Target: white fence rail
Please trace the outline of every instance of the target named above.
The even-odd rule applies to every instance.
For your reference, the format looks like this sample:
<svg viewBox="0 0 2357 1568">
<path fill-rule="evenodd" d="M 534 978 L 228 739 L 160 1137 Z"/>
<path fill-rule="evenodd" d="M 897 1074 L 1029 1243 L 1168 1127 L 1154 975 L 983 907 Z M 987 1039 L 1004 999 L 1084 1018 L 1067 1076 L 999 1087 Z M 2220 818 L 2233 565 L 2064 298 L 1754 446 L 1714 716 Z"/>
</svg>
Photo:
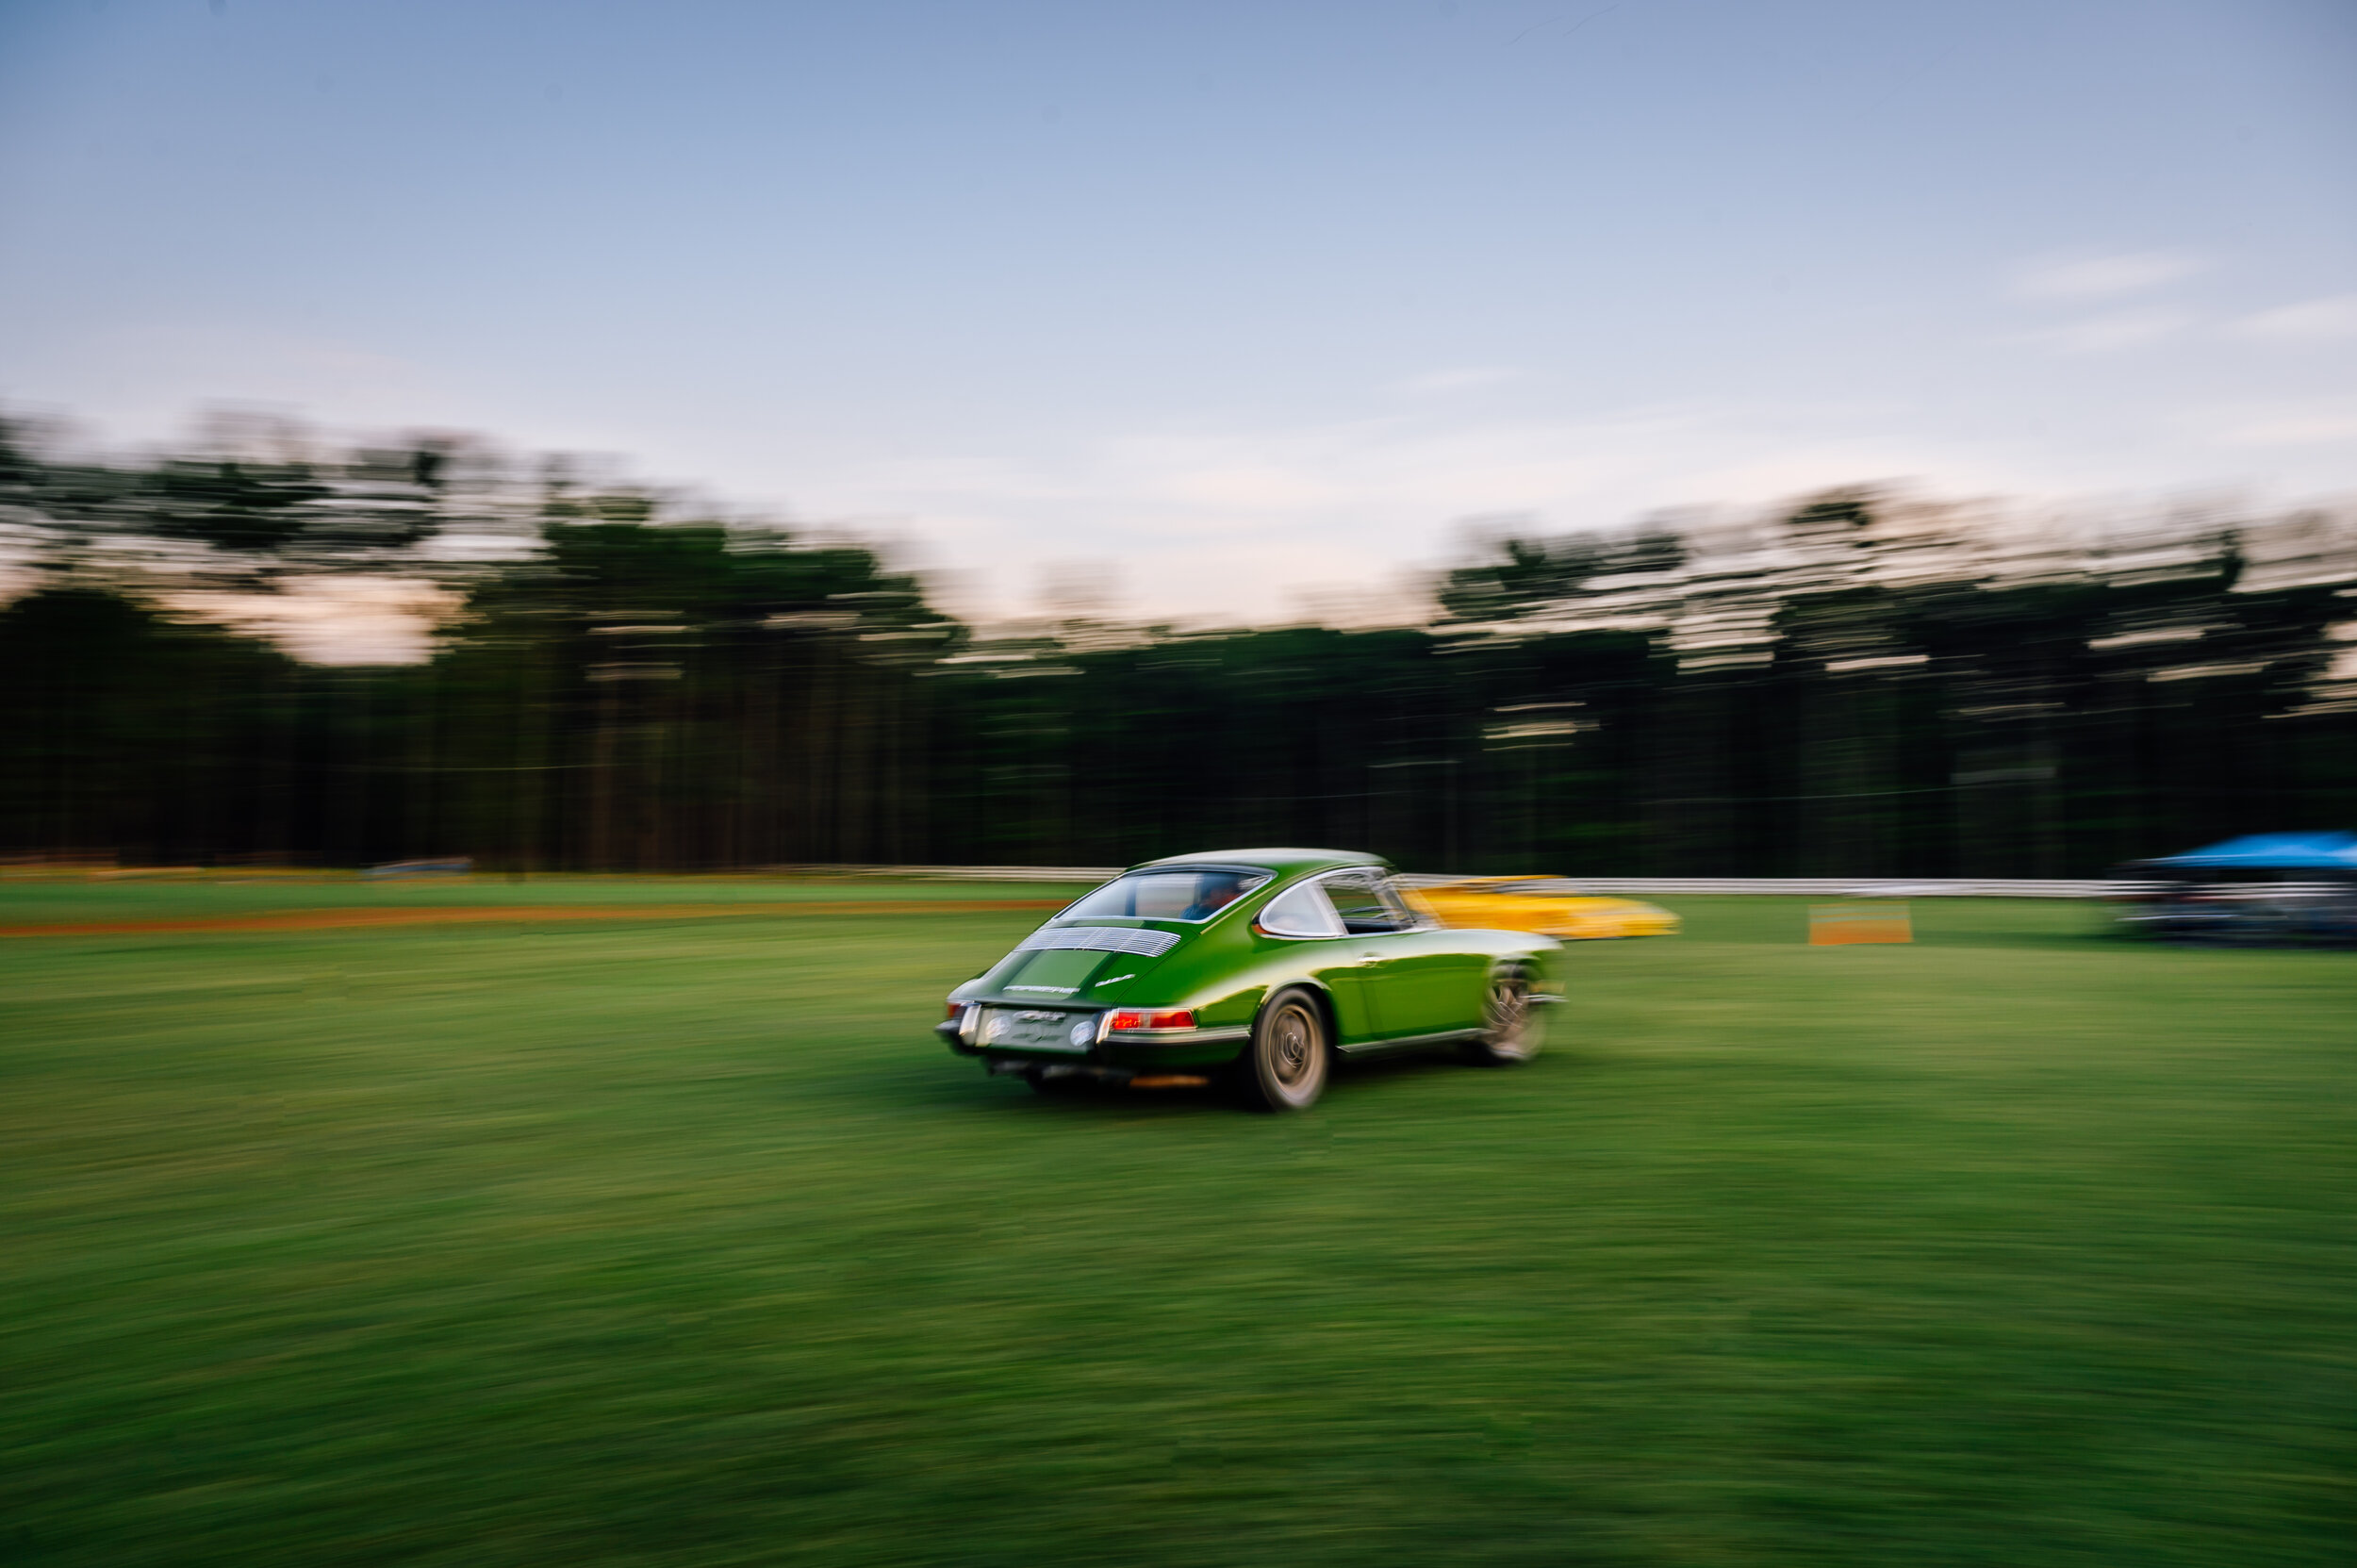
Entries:
<svg viewBox="0 0 2357 1568">
<path fill-rule="evenodd" d="M 1940 897 L 2089 899 L 2121 895 L 2142 888 L 2147 883 L 2103 880 L 1936 879 L 1929 880 L 1786 879 L 1636 878 L 1563 879 L 1560 889 L 1607 895 L 1660 896 L 1718 894 L 1839 897 L 1934 898 Z M 1426 879 L 1409 878 L 1411 884 Z"/>
<path fill-rule="evenodd" d="M 832 864 L 795 864 L 762 867 L 764 871 L 799 876 L 820 876 L 849 880 L 882 877 L 921 878 L 954 881 L 1058 883 L 1096 884 L 1118 876 L 1125 867 L 1036 867 L 1021 866 L 926 866 Z"/>
<path fill-rule="evenodd" d="M 1728 895 L 1925 898 L 1941 897 L 2087 899 L 2127 894 L 2150 884 L 2103 880 L 1944 879 L 1878 880 L 1849 878 L 1569 878 L 1551 880 L 1544 884 L 1550 891 L 1633 896 Z M 828 875 L 916 877 L 941 880 L 1096 883 L 1119 875 L 1121 867 L 982 866 L 833 866 L 781 867 L 807 873 L 822 872 Z M 1401 878 L 1409 886 L 1429 886 L 1459 879 L 1448 875 L 1419 873 Z"/>
</svg>

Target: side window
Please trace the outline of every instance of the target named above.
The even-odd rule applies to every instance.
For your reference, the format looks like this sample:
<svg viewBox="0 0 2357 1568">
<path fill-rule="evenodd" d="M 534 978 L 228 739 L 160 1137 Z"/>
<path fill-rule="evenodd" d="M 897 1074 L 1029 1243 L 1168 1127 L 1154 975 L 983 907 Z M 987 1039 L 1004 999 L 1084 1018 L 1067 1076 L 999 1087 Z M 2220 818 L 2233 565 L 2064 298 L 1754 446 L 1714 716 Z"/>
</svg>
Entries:
<svg viewBox="0 0 2357 1568">
<path fill-rule="evenodd" d="M 1320 884 L 1310 881 L 1279 894 L 1261 912 L 1258 924 L 1270 934 L 1297 937 L 1329 937 L 1346 934 L 1344 924 Z"/>
<path fill-rule="evenodd" d="M 1404 930 L 1416 929 L 1423 924 L 1422 918 L 1405 897 L 1399 884 L 1392 877 L 1386 876 L 1378 879 L 1378 891 L 1392 912 L 1395 922 L 1395 929 Z"/>
<path fill-rule="evenodd" d="M 1412 916 L 1392 894 L 1379 874 L 1370 871 L 1346 873 L 1326 879 L 1323 884 L 1347 933 L 1371 933 L 1406 930 L 1413 924 Z"/>
</svg>

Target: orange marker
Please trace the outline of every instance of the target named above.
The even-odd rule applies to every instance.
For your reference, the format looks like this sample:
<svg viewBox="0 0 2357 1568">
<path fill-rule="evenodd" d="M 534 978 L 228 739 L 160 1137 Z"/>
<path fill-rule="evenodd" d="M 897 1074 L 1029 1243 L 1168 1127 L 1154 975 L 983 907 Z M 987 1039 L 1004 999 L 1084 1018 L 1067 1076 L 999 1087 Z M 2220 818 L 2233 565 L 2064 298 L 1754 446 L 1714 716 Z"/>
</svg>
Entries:
<svg viewBox="0 0 2357 1568">
<path fill-rule="evenodd" d="M 1816 904 L 1810 907 L 1809 944 L 1816 946 L 1847 945 L 1869 943 L 1912 943 L 1908 907 L 1904 904 Z"/>
</svg>

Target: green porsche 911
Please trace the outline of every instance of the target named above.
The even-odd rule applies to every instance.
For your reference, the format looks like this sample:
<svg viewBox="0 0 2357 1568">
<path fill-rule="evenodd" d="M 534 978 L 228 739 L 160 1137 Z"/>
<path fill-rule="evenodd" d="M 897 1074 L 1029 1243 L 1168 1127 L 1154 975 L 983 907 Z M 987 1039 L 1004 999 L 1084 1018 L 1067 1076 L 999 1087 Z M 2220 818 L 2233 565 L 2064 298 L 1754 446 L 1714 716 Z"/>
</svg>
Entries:
<svg viewBox="0 0 2357 1568">
<path fill-rule="evenodd" d="M 1390 867 L 1376 856 L 1331 850 L 1266 849 L 1184 855 L 1140 865 L 1065 907 L 986 972 L 953 990 L 938 1032 L 956 1053 L 981 1058 L 990 1073 L 1019 1075 L 1043 1091 L 1092 1081 L 1149 1086 L 1228 1081 L 1249 1104 L 1271 1110 L 1304 1110 L 1322 1095 L 1334 1059 L 1456 1045 L 1482 1063 L 1518 1063 L 1537 1053 L 1543 1031 L 1535 1005 L 1558 1000 L 1555 969 L 1560 943 L 1524 932 L 1444 929 L 1412 910 L 1394 888 Z"/>
</svg>

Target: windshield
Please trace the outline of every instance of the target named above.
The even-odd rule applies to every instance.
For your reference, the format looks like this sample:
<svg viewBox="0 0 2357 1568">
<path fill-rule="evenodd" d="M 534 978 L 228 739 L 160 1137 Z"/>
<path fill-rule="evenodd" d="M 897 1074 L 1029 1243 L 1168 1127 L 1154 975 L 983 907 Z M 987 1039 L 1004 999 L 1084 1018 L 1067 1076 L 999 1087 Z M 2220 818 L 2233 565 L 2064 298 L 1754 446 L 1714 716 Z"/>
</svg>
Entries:
<svg viewBox="0 0 2357 1568">
<path fill-rule="evenodd" d="M 1237 867 L 1170 867 L 1133 872 L 1096 890 L 1058 915 L 1058 922 L 1093 917 L 1137 917 L 1195 922 L 1205 921 L 1271 878 L 1269 872 Z"/>
</svg>

